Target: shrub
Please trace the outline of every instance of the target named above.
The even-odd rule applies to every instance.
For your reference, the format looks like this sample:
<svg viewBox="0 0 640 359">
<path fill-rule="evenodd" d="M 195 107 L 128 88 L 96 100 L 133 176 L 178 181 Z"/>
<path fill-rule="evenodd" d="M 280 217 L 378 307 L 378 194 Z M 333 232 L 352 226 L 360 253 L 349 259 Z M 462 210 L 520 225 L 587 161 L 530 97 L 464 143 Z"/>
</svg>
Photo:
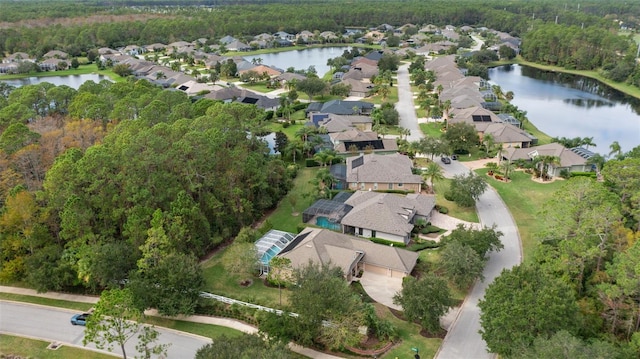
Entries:
<svg viewBox="0 0 640 359">
<path fill-rule="evenodd" d="M 425 240 L 424 242 L 420 243 L 414 243 L 406 247 L 407 250 L 416 252 L 421 250 L 428 249 L 438 248 L 442 245 L 440 244 L 442 243 L 431 240 Z"/>
<path fill-rule="evenodd" d="M 380 238 L 373 237 L 368 239 L 372 241 L 373 242 L 379 244 L 387 245 L 391 246 L 403 248 L 407 246 L 403 243 L 387 240 Z"/>
<path fill-rule="evenodd" d="M 436 226 L 431 225 L 427 225 L 420 231 L 422 234 L 437 233 L 444 231 L 440 228 Z"/>
<path fill-rule="evenodd" d="M 313 159 L 314 158 L 307 158 L 305 161 L 305 166 L 308 167 L 319 167 L 321 164 Z"/>
<path fill-rule="evenodd" d="M 282 125 L 283 128 L 288 128 L 290 126 L 289 122 L 284 122 Z"/>
<path fill-rule="evenodd" d="M 438 211 L 439 213 L 444 214 L 448 214 L 448 208 L 447 208 L 443 206 L 439 206 Z"/>
<path fill-rule="evenodd" d="M 560 177 L 564 178 L 565 179 L 569 179 L 571 176 L 570 172 L 566 169 L 562 169 L 560 172 Z"/>
<path fill-rule="evenodd" d="M 445 192 L 444 197 L 446 200 L 451 201 L 453 202 L 454 200 L 453 195 L 450 191 L 446 191 L 448 192 Z"/>
<path fill-rule="evenodd" d="M 570 177 L 587 177 L 596 178 L 596 173 L 594 172 L 571 172 L 570 175 Z"/>
</svg>

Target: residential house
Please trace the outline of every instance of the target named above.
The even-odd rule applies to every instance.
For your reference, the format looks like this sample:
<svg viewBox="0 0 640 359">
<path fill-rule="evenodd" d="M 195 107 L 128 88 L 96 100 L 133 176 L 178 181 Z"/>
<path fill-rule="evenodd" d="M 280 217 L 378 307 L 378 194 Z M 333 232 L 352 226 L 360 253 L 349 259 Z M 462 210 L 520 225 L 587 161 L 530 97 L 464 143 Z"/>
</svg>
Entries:
<svg viewBox="0 0 640 359">
<path fill-rule="evenodd" d="M 374 107 L 372 103 L 361 101 L 332 100 L 324 103 L 316 102 L 311 102 L 305 111 L 307 115 L 320 112 L 321 113 L 329 113 L 341 115 L 370 115 Z"/>
<path fill-rule="evenodd" d="M 244 43 L 237 40 L 234 41 L 227 44 L 226 45 L 226 49 L 229 51 L 250 51 L 251 47 L 248 45 Z"/>
<path fill-rule="evenodd" d="M 344 203 L 352 208 L 340 221 L 344 233 L 367 238 L 378 238 L 405 244 L 409 243 L 416 219 L 422 219 L 428 222 L 435 205 L 435 196 L 416 193 L 407 196 L 390 193 L 385 193 L 370 191 L 355 191 Z"/>
<path fill-rule="evenodd" d="M 289 72 L 284 72 L 277 76 L 276 76 L 274 80 L 280 82 L 281 86 L 286 88 L 289 84 L 294 82 L 301 81 L 307 78 L 306 76 L 301 74 Z"/>
<path fill-rule="evenodd" d="M 359 156 L 355 156 L 346 158 L 346 180 L 349 189 L 356 190 L 401 190 L 411 192 L 420 193 L 422 189 L 422 177 L 412 173 L 413 165 L 411 159 L 405 155 L 397 153 L 382 155 L 372 153 Z"/>
<path fill-rule="evenodd" d="M 372 119 L 370 116 L 352 115 L 346 115 L 327 114 L 317 124 L 318 127 L 322 127 L 326 129 L 327 133 L 331 133 L 340 132 L 355 128 L 361 131 L 372 131 Z"/>
<path fill-rule="evenodd" d="M 296 35 L 288 33 L 283 31 L 279 31 L 274 34 L 274 38 L 277 38 L 290 41 L 295 41 L 296 37 Z"/>
<path fill-rule="evenodd" d="M 506 148 L 502 154 L 504 160 L 514 161 L 519 160 L 533 161 L 540 156 L 551 156 L 559 158 L 559 164 L 549 164 L 546 174 L 550 177 L 555 177 L 560 176 L 563 170 L 570 172 L 582 172 L 591 171 L 592 167 L 588 162 L 589 156 L 580 155 L 585 151 L 581 148 L 569 149 L 558 143 L 551 143 L 545 145 L 535 146 L 528 148 Z"/>
<path fill-rule="evenodd" d="M 282 71 L 280 71 L 272 67 L 265 65 L 258 65 L 252 67 L 248 69 L 239 70 L 237 74 L 241 75 L 250 71 L 253 71 L 261 75 L 267 74 L 270 78 L 273 78 L 278 76 L 282 74 Z"/>
<path fill-rule="evenodd" d="M 56 58 L 49 58 L 47 59 L 42 61 L 38 63 L 38 65 L 42 71 L 49 71 L 64 70 L 68 68 L 69 67 L 69 63 L 65 60 Z"/>
<path fill-rule="evenodd" d="M 335 42 L 340 39 L 339 38 L 334 32 L 330 31 L 323 31 L 325 32 L 321 32 L 319 36 L 326 42 L 332 43 L 330 42 Z"/>
<path fill-rule="evenodd" d="M 354 97 L 360 97 L 362 98 L 370 96 L 372 93 L 374 88 L 373 84 L 369 82 L 365 82 L 354 78 L 343 78 L 341 83 L 350 87 L 349 96 Z"/>
<path fill-rule="evenodd" d="M 145 52 L 145 48 L 137 45 L 128 45 L 122 49 L 121 53 L 132 56 L 136 56 L 140 55 Z"/>
<path fill-rule="evenodd" d="M 43 55 L 43 59 L 55 58 L 58 59 L 68 59 L 69 57 L 68 53 L 58 50 L 51 50 Z"/>
<path fill-rule="evenodd" d="M 363 131 L 353 128 L 351 129 L 340 132 L 331 133 L 328 135 L 335 151 L 341 155 L 354 155 L 364 153 L 395 153 L 398 151 L 397 140 L 392 138 L 382 139 L 378 138 L 378 134 L 376 132 L 368 131 Z"/>
<path fill-rule="evenodd" d="M 160 43 L 152 43 L 154 44 L 146 45 L 145 47 L 145 51 L 148 52 L 164 52 L 167 47 L 167 45 Z"/>
<path fill-rule="evenodd" d="M 306 266 L 311 262 L 315 264 L 337 266 L 342 269 L 346 279 L 349 283 L 356 278 L 360 271 L 370 272 L 396 278 L 403 278 L 411 273 L 417 262 L 418 253 L 395 247 L 377 244 L 367 240 L 319 228 L 306 228 L 297 235 L 277 256 L 290 259 L 293 270 Z"/>
<path fill-rule="evenodd" d="M 3 63 L 14 63 L 26 61 L 31 62 L 35 62 L 35 59 L 31 58 L 27 53 L 21 52 L 16 52 L 14 53 L 9 55 L 2 60 Z"/>
<path fill-rule="evenodd" d="M 229 35 L 222 37 L 219 41 L 220 44 L 227 45 L 236 41 L 238 41 L 238 39 Z"/>
</svg>

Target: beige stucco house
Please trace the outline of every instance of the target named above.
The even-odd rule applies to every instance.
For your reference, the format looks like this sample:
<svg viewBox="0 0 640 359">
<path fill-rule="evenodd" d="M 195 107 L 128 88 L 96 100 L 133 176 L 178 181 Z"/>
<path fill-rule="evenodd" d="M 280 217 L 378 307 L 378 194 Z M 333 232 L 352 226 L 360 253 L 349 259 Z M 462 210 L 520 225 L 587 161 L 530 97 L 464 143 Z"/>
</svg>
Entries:
<svg viewBox="0 0 640 359">
<path fill-rule="evenodd" d="M 340 267 L 345 275 L 345 279 L 350 282 L 356 277 L 361 270 L 397 278 L 402 278 L 410 274 L 417 263 L 418 253 L 395 247 L 377 244 L 367 240 L 325 229 L 313 228 L 306 228 L 295 237 L 277 256 L 289 259 L 294 269 L 306 266 L 310 263 L 331 265 Z"/>
</svg>

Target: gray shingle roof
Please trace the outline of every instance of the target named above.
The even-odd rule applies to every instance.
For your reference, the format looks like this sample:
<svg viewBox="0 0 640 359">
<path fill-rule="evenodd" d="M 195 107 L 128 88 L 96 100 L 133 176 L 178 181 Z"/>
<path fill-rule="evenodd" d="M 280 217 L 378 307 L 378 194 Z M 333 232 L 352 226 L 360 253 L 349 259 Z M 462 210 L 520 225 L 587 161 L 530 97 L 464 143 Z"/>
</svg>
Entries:
<svg viewBox="0 0 640 359">
<path fill-rule="evenodd" d="M 366 264 L 370 264 L 388 268 L 398 271 L 410 273 L 416 265 L 418 254 L 404 249 L 377 244 L 370 241 L 324 229 L 312 228 L 306 228 L 297 236 L 307 235 L 300 241 L 293 240 L 292 244 L 296 247 L 286 249 L 279 255 L 290 259 L 293 268 L 304 266 L 311 261 L 315 263 L 332 264 L 341 268 L 346 272 L 351 268 L 360 253 L 365 253 L 362 261 Z"/>
<path fill-rule="evenodd" d="M 352 166 L 353 160 L 360 157 L 351 157 L 346 159 L 347 165 L 347 182 L 352 183 L 359 182 L 376 183 L 422 183 L 422 176 L 412 174 L 412 161 L 405 155 L 396 153 L 388 155 L 368 154 L 362 156 L 364 164 L 354 169 Z"/>
</svg>

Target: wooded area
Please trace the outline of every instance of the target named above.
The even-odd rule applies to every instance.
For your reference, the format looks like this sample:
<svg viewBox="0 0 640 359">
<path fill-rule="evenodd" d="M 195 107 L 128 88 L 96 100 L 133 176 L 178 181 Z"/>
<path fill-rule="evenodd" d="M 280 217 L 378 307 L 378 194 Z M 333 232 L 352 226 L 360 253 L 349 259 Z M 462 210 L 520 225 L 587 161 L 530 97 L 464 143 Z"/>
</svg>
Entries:
<svg viewBox="0 0 640 359">
<path fill-rule="evenodd" d="M 203 281 L 198 259 L 273 208 L 289 189 L 297 168 L 269 154 L 268 145 L 257 137 L 264 132 L 266 113 L 250 105 L 191 99 L 181 92 L 164 90 L 145 80 L 87 82 L 78 89 L 44 83 L 14 89 L 0 83 L 0 258 L 0 281 L 23 282 L 39 290 L 69 290 L 95 292 L 127 283 L 141 308 L 156 307 L 164 314 L 193 313 Z M 640 4 L 621 1 L 537 1 L 486 1 L 481 8 L 476 1 L 353 1 L 349 7 L 338 1 L 307 1 L 302 12 L 296 1 L 237 1 L 210 11 L 188 6 L 173 7 L 160 11 L 152 5 L 169 3 L 133 0 L 118 2 L 0 2 L 0 54 L 24 51 L 37 57 L 54 48 L 78 57 L 98 48 L 205 38 L 213 45 L 223 35 L 251 36 L 264 32 L 334 31 L 341 33 L 348 26 L 377 26 L 384 23 L 484 26 L 523 37 L 522 56 L 527 60 L 574 69 L 597 70 L 615 80 L 640 85 L 640 71 L 635 58 L 637 46 L 630 37 L 619 36 L 620 21 L 636 27 Z M 506 272 L 489 287 L 482 308 L 483 335 L 490 349 L 508 357 L 534 357 L 546 348 L 571 342 L 580 354 L 603 351 L 619 358 L 633 358 L 640 350 L 640 252 L 640 146 L 625 154 L 612 152 L 602 168 L 603 183 L 584 178 L 573 179 L 543 208 L 538 220 L 546 222 L 534 260 Z M 476 278 L 463 276 L 458 267 L 441 269 L 463 288 Z M 463 253 L 477 265 L 494 245 L 478 253 Z M 334 308 L 300 308 L 296 311 L 334 312 Z M 462 251 L 459 245 L 442 254 L 447 258 Z M 427 327 L 436 321 L 416 311 L 415 319 L 422 316 Z M 478 276 L 482 268 L 474 264 L 467 272 Z M 193 1 L 218 6 L 223 1 Z M 119 7 L 112 4 L 135 4 L 141 7 Z M 294 163 L 297 146 L 292 146 Z"/>
</svg>

